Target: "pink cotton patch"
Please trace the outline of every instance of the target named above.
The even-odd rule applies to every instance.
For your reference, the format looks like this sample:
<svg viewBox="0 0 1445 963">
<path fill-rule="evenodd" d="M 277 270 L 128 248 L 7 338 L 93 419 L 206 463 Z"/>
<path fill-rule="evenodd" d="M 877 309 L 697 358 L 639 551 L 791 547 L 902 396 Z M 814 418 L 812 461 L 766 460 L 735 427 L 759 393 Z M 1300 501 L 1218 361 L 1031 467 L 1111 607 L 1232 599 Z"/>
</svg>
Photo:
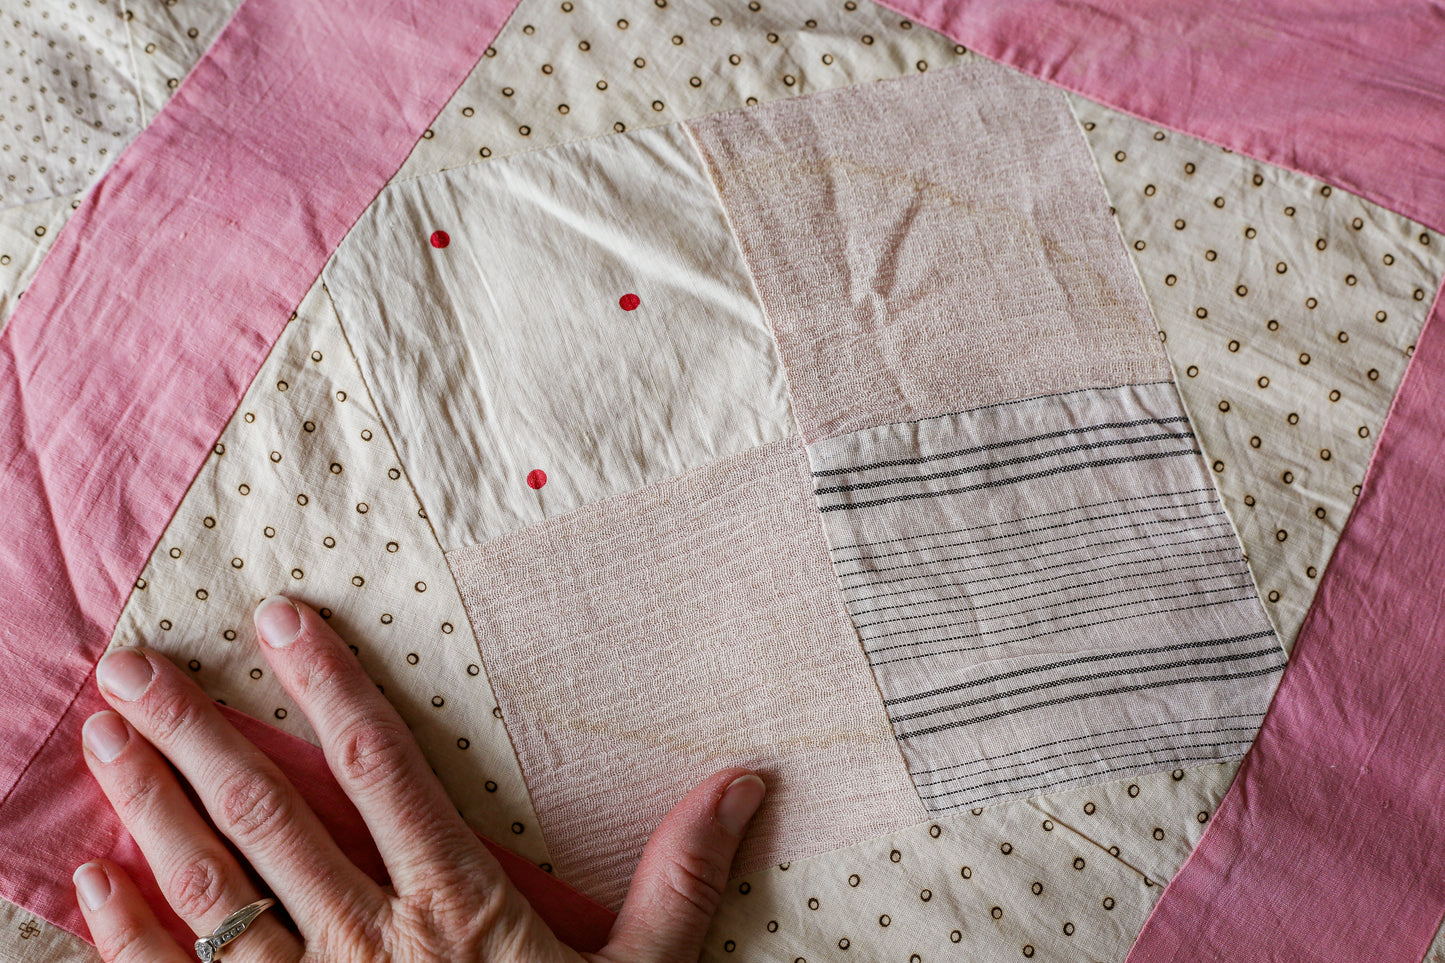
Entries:
<svg viewBox="0 0 1445 963">
<path fill-rule="evenodd" d="M 546 473 L 540 469 L 534 469 L 527 475 L 526 480 L 528 486 L 535 490 L 543 487 L 547 481 Z"/>
<path fill-rule="evenodd" d="M 619 304 L 622 309 L 629 312 L 635 310 L 640 304 L 640 299 L 636 294 L 628 293 L 619 298 Z"/>
<path fill-rule="evenodd" d="M 448 233 L 444 231 L 438 230 L 432 233 L 430 237 L 430 243 L 434 248 L 441 249 L 446 247 L 450 244 L 450 239 Z"/>
</svg>

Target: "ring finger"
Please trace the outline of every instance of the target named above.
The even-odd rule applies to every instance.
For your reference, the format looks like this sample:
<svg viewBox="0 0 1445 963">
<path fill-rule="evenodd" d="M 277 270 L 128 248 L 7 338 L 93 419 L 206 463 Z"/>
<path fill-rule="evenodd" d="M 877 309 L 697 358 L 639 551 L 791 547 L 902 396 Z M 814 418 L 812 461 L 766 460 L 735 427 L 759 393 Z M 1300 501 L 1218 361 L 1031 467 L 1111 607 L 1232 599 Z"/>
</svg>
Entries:
<svg viewBox="0 0 1445 963">
<path fill-rule="evenodd" d="M 306 940 L 322 939 L 340 923 L 371 919 L 385 907 L 386 898 L 379 887 L 345 856 L 295 787 L 274 762 L 230 725 L 201 689 L 165 657 L 145 649 L 120 647 L 107 654 L 96 667 L 103 696 L 194 788 L 216 828 L 231 841 L 288 910 Z"/>
<path fill-rule="evenodd" d="M 105 794 L 142 851 L 172 909 L 199 936 L 209 935 L 227 914 L 261 897 L 237 860 L 197 812 L 164 759 L 117 713 L 103 710 L 88 719 L 82 730 L 86 761 Z M 227 960 L 296 960 L 302 955 L 299 941 L 269 912 L 258 918 L 228 952 Z"/>
</svg>

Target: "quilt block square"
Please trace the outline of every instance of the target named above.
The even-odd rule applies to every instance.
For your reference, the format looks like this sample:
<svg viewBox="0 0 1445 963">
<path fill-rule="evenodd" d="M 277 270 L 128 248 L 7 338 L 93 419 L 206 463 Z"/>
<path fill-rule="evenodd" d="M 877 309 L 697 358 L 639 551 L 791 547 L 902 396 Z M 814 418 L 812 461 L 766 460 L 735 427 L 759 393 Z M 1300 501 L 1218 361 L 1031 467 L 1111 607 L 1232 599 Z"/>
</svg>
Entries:
<svg viewBox="0 0 1445 963">
<path fill-rule="evenodd" d="M 1262 609 L 1239 543 L 1215 492 L 1173 383 L 1163 382 L 1046 396 L 861 432 L 811 445 L 816 493 L 842 589 L 920 796 L 931 811 L 954 810 L 1079 782 L 1242 755 L 1254 736 L 1284 664 L 1284 653 Z"/>
<path fill-rule="evenodd" d="M 371 392 L 445 550 L 482 542 L 615 493 L 629 491 L 795 432 L 777 352 L 713 187 L 685 134 L 674 126 L 570 144 L 397 183 L 384 192 L 339 250 L 325 277 Z"/>
<path fill-rule="evenodd" d="M 1144 294 L 1123 248 L 1089 150 L 1061 92 L 981 59 L 928 75 L 858 86 L 701 118 L 686 125 L 705 158 L 751 271 L 788 372 L 798 425 L 807 441 L 1053 391 L 1155 380 L 1171 376 Z"/>
<path fill-rule="evenodd" d="M 663 483 L 596 503 L 570 515 L 449 555 L 559 876 L 610 905 L 618 905 L 646 840 L 662 815 L 698 780 L 727 765 L 751 766 L 763 775 L 770 792 L 739 852 L 737 873 L 865 840 L 926 818 L 904 768 L 828 561 L 801 442 L 791 439 L 748 451 Z"/>
</svg>

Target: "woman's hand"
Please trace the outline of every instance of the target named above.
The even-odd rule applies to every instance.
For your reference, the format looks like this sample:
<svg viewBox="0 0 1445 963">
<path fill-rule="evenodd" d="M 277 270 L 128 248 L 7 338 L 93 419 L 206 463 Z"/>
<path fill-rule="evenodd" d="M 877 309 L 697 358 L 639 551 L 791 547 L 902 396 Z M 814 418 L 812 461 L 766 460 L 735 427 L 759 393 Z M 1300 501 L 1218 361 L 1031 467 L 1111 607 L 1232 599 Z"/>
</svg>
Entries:
<svg viewBox="0 0 1445 963">
<path fill-rule="evenodd" d="M 289 913 L 300 933 L 285 928 L 274 912 L 263 913 L 221 956 L 227 963 L 271 961 L 426 961 L 674 963 L 696 959 L 741 835 L 764 796 L 762 780 L 743 768 L 720 771 L 689 793 L 664 819 L 645 851 L 606 948 L 585 958 L 561 944 L 521 897 L 446 796 L 404 723 L 366 675 L 349 649 L 311 608 L 278 596 L 263 601 L 254 615 L 267 660 L 316 731 L 333 773 L 366 822 L 390 874 L 391 887 L 383 890 L 349 861 L 278 768 L 224 720 L 210 699 L 167 659 L 146 649 L 117 649 L 101 660 L 97 673 L 103 694 L 116 711 L 97 712 L 83 727 L 86 762 L 148 861 L 171 907 L 200 936 L 208 935 L 226 915 L 262 897 L 244 868 L 190 801 L 166 760 L 193 786 L 210 817 Z M 164 931 L 130 879 L 115 864 L 99 861 L 80 866 L 74 877 L 83 914 L 106 963 L 181 963 L 195 958 Z"/>
</svg>

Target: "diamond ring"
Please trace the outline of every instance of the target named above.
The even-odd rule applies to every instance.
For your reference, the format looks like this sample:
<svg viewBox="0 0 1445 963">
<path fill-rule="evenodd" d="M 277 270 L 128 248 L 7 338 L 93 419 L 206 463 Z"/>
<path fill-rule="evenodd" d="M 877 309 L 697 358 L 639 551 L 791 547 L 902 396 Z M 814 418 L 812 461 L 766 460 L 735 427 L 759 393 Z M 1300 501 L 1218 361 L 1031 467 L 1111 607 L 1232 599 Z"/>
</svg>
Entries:
<svg viewBox="0 0 1445 963">
<path fill-rule="evenodd" d="M 271 898 L 263 898 L 244 907 L 228 915 L 219 923 L 210 936 L 198 939 L 195 944 L 195 950 L 202 963 L 212 963 L 218 951 L 241 935 L 253 921 L 268 909 L 276 905 L 276 900 Z"/>
</svg>

